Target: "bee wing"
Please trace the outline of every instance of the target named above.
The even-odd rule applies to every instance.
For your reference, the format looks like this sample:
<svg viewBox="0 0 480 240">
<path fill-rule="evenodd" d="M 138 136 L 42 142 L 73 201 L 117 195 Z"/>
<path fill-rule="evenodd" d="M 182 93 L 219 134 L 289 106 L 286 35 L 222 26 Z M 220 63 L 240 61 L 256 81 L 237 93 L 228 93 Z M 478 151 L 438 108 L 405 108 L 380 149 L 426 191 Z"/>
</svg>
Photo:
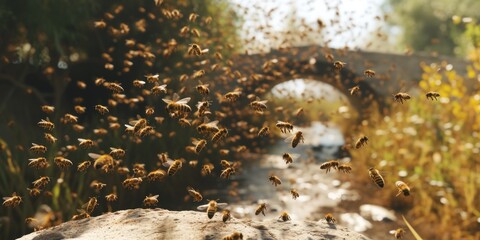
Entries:
<svg viewBox="0 0 480 240">
<path fill-rule="evenodd" d="M 164 98 L 161 100 L 168 104 L 172 102 L 173 102 L 173 101 L 169 99 Z"/>
<path fill-rule="evenodd" d="M 76 139 L 80 142 L 86 141 L 86 139 L 80 138 Z"/>
<path fill-rule="evenodd" d="M 40 146 L 38 144 L 34 143 L 32 143 L 32 146 Z"/>
<path fill-rule="evenodd" d="M 180 100 L 177 101 L 178 104 L 187 104 L 190 100 L 192 98 L 188 97 L 185 97 L 187 98 L 184 98 Z"/>
<path fill-rule="evenodd" d="M 174 93 L 172 99 L 174 101 L 176 101 L 180 98 L 178 94 L 176 93 Z"/>
<path fill-rule="evenodd" d="M 228 204 L 226 203 L 217 203 L 217 207 L 218 209 L 222 209 L 228 206 Z"/>
<path fill-rule="evenodd" d="M 258 101 L 259 104 L 265 104 L 269 101 L 267 100 L 261 100 L 263 101 Z"/>
<path fill-rule="evenodd" d="M 205 125 L 208 125 L 210 127 L 217 127 L 217 125 L 219 121 L 218 120 L 214 120 L 216 121 L 209 122 Z"/>
<path fill-rule="evenodd" d="M 201 205 L 197 207 L 197 210 L 201 211 L 205 211 L 208 207 L 210 205 L 207 204 L 203 204 L 205 205 Z"/>
<path fill-rule="evenodd" d="M 390 230 L 389 233 L 391 234 L 395 234 L 396 230 Z"/>
<path fill-rule="evenodd" d="M 294 134 L 292 135 L 291 135 L 286 138 L 285 138 L 284 142 L 287 142 L 288 143 L 292 141 L 292 140 L 295 136 L 295 134 Z"/>
<path fill-rule="evenodd" d="M 128 124 L 124 124 L 125 127 L 128 128 L 132 128 L 134 127 Z"/>
<path fill-rule="evenodd" d="M 343 158 L 339 160 L 339 163 L 344 164 L 349 163 L 351 160 L 351 158 L 346 157 L 348 158 Z"/>
<path fill-rule="evenodd" d="M 1 199 L 5 200 L 5 201 L 10 199 L 12 197 L 4 197 Z"/>
<path fill-rule="evenodd" d="M 156 199 L 160 196 L 158 195 L 153 195 L 155 196 L 150 196 L 150 198 L 155 198 Z"/>
<path fill-rule="evenodd" d="M 100 157 L 101 155 L 100 154 L 92 153 L 88 153 L 88 156 L 94 159 L 96 159 Z"/>
<path fill-rule="evenodd" d="M 162 165 L 165 167 L 170 167 L 173 163 L 174 161 L 171 159 L 167 159 L 167 162 L 163 163 Z"/>
</svg>

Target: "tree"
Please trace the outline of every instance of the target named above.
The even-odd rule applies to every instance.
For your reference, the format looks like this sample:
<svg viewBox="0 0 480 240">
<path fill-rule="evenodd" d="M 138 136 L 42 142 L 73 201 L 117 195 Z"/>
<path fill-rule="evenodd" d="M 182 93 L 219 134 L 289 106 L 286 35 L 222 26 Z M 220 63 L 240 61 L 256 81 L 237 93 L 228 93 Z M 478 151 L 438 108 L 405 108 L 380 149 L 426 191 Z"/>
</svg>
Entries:
<svg viewBox="0 0 480 240">
<path fill-rule="evenodd" d="M 440 54 L 451 55 L 466 55 L 466 50 L 461 46 L 464 41 L 464 35 L 465 27 L 462 25 L 457 25 L 452 21 L 452 17 L 457 15 L 461 17 L 480 18 L 480 12 L 476 11 L 480 8 L 480 2 L 475 0 L 450 1 L 446 0 L 431 1 L 427 0 L 388 0 L 385 6 L 385 10 L 390 16 L 390 25 L 400 27 L 402 31 L 401 44 L 416 51 L 420 51 L 429 52 L 434 51 Z"/>
</svg>

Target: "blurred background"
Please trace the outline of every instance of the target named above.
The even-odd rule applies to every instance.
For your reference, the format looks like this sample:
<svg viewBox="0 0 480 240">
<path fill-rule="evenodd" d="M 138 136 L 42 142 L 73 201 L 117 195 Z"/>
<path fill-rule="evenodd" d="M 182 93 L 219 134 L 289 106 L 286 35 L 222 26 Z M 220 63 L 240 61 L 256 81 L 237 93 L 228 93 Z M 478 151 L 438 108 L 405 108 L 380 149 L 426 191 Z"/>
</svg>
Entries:
<svg viewBox="0 0 480 240">
<path fill-rule="evenodd" d="M 94 1 L 2 0 L 0 7 L 0 196 L 7 199 L 15 194 L 23 199 L 18 207 L 0 207 L 0 239 L 11 239 L 70 220 L 94 196 L 99 204 L 89 215 L 96 216 L 106 212 L 141 207 L 146 196 L 159 194 L 157 207 L 173 210 L 193 210 L 211 198 L 228 203 L 234 218 L 278 218 L 281 211 L 287 211 L 294 220 L 320 221 L 326 213 L 333 213 L 339 223 L 374 239 L 395 238 L 388 231 L 406 227 L 401 218 L 403 214 L 424 239 L 480 239 L 480 142 L 480 96 L 478 92 L 480 61 L 480 2 L 473 0 L 402 0 L 285 1 L 189 0 Z M 95 161 L 88 153 L 115 155 L 110 148 L 122 148 L 126 154 L 115 157 L 115 167 L 107 173 L 93 167 Z M 168 111 L 164 99 L 174 100 L 174 93 L 189 100 L 190 113 L 182 118 Z M 218 121 L 217 127 L 228 129 L 228 135 L 218 142 L 196 130 L 199 124 Z M 331 159 L 348 162 L 352 168 L 351 174 L 321 170 L 320 165 Z M 162 165 L 161 152 L 182 162 L 182 167 L 173 175 L 166 174 L 169 168 Z M 379 168 L 387 185 L 380 190 L 367 175 L 370 167 Z M 299 130 L 304 133 L 305 142 L 294 148 L 283 140 Z M 411 196 L 397 196 L 396 180 L 405 181 L 411 188 Z M 145 119 L 148 127 L 143 133 L 125 131 L 128 125 L 135 126 L 139 119 Z M 144 181 L 133 190 L 125 189 L 123 182 L 130 177 L 140 177 Z M 293 133 L 282 133 L 276 126 L 277 121 L 287 121 L 296 126 Z M 220 177 L 224 169 L 220 160 L 228 160 L 236 171 L 227 179 Z M 186 189 L 189 185 L 203 194 L 203 202 L 194 202 Z M 255 208 L 262 202 L 267 202 L 268 216 L 254 216 Z M 392 96 L 400 92 L 408 93 L 412 98 L 402 104 L 394 101 Z M 360 136 L 368 136 L 368 144 L 359 150 L 351 147 Z M 250 103 L 266 99 L 267 110 L 253 111 Z M 195 153 L 196 142 L 191 138 L 208 140 L 203 150 Z M 51 180 L 44 187 L 37 187 L 33 182 L 46 175 Z M 32 167 L 32 159 L 46 158 L 46 167 Z M 283 181 L 276 188 L 267 180 L 273 173 Z M 441 94 L 437 101 L 428 100 L 424 95 L 432 90 Z M 58 167 L 58 156 L 73 163 L 70 167 Z M 150 181 L 148 175 L 159 168 L 160 181 Z M 285 163 L 281 156 L 286 152 L 292 155 L 294 163 Z M 35 152 L 32 143 L 46 146 L 46 151 Z M 84 161 L 92 165 L 85 172 L 77 169 Z M 54 128 L 42 128 L 41 119 L 54 124 Z M 300 197 L 292 200 L 290 189 L 298 190 Z M 374 77 L 366 77 L 363 70 L 375 70 Z M 207 83 L 209 94 L 196 89 Z M 270 128 L 266 137 L 258 133 L 264 127 Z M 192 53 L 193 43 L 200 47 L 201 53 Z M 108 194 L 116 194 L 117 201 L 107 201 Z M 239 95 L 235 102 L 227 97 L 228 93 Z M 358 95 L 350 93 L 354 86 L 361 88 Z M 97 105 L 108 107 L 108 112 L 102 114 Z M 199 111 L 199 102 L 207 105 L 207 110 Z M 81 138 L 93 141 L 86 148 Z M 333 65 L 338 61 L 345 63 L 340 69 Z M 404 239 L 414 239 L 409 231 Z"/>
</svg>

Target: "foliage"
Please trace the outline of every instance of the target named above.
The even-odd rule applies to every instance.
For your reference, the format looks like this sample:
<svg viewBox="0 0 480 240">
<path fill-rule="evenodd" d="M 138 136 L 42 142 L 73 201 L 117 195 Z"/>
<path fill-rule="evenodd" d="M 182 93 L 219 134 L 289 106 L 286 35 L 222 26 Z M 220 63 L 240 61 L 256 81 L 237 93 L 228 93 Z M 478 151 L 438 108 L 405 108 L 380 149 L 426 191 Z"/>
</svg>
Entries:
<svg viewBox="0 0 480 240">
<path fill-rule="evenodd" d="M 415 219 L 411 224 L 427 239 L 476 239 L 480 236 L 478 232 L 478 219 L 480 215 L 480 175 L 477 174 L 480 169 L 480 163 L 477 156 L 480 152 L 479 140 L 480 136 L 480 95 L 467 92 L 467 86 L 476 85 L 477 70 L 471 69 L 470 75 L 476 78 L 467 78 L 468 81 L 455 73 L 446 62 L 441 65 L 423 65 L 424 74 L 419 84 L 420 94 L 404 104 L 392 103 L 392 116 L 377 116 L 369 120 L 368 126 L 363 126 L 360 130 L 370 137 L 369 148 L 364 151 L 353 151 L 352 154 L 359 167 L 375 166 L 385 173 L 386 186 L 382 193 L 374 194 L 397 211 L 407 211 L 408 218 Z M 412 187 L 412 195 L 408 197 L 393 197 L 397 191 L 394 182 L 401 179 Z M 441 97 L 436 101 L 427 100 L 424 94 L 430 91 L 437 91 Z M 364 180 L 369 182 L 367 173 Z M 432 226 L 427 229 L 421 226 Z"/>
<path fill-rule="evenodd" d="M 464 55 L 468 53 L 468 49 L 463 49 L 461 44 L 465 42 L 464 36 L 465 26 L 456 24 L 450 20 L 455 15 L 471 18 L 479 18 L 480 16 L 477 10 L 480 6 L 480 2 L 475 0 L 450 1 L 446 0 L 433 1 L 425 0 L 388 0 L 385 8 L 390 17 L 390 24 L 402 28 L 401 39 L 403 45 L 416 51 L 422 51 L 429 52 L 434 51 L 440 54 L 449 55 Z"/>
</svg>

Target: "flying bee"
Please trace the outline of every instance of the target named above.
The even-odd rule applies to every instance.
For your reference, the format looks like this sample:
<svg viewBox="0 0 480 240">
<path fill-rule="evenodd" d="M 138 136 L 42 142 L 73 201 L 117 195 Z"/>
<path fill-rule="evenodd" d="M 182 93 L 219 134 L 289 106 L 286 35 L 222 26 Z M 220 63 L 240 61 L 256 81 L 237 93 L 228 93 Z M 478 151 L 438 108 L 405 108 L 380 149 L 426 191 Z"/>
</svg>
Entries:
<svg viewBox="0 0 480 240">
<path fill-rule="evenodd" d="M 192 13 L 188 16 L 190 17 L 188 18 L 190 22 L 195 22 L 199 15 L 194 13 Z"/>
<path fill-rule="evenodd" d="M 235 173 L 235 168 L 233 167 L 230 167 L 223 169 L 220 175 L 220 177 L 226 179 L 230 178 L 231 175 Z"/>
<path fill-rule="evenodd" d="M 165 165 L 168 166 L 167 174 L 170 176 L 172 176 L 179 171 L 182 167 L 182 164 L 183 166 L 182 160 L 177 159 L 177 160 L 167 162 Z"/>
<path fill-rule="evenodd" d="M 222 220 L 225 224 L 230 218 L 231 220 L 231 215 L 230 210 L 229 210 L 226 209 L 222 211 Z"/>
<path fill-rule="evenodd" d="M 113 83 L 105 82 L 103 85 L 108 89 L 115 93 L 120 93 L 124 91 L 123 86 L 122 88 L 121 84 L 117 83 Z"/>
<path fill-rule="evenodd" d="M 276 187 L 282 183 L 279 177 L 274 175 L 272 175 L 269 177 L 269 181 L 273 182 L 272 183 L 272 185 L 274 185 Z"/>
<path fill-rule="evenodd" d="M 369 139 L 367 138 L 369 137 L 363 136 L 361 137 L 357 140 L 355 144 L 355 148 L 358 149 L 364 146 L 365 145 L 367 145 Z"/>
<path fill-rule="evenodd" d="M 156 206 L 158 203 L 158 199 L 159 195 L 155 195 L 153 196 L 149 195 L 148 197 L 147 195 L 143 201 L 144 206 L 148 207 L 152 206 Z"/>
<path fill-rule="evenodd" d="M 304 141 L 304 139 L 302 131 L 297 131 L 295 134 L 290 136 L 285 139 L 285 142 L 290 142 L 293 149 L 294 148 L 301 142 L 303 143 Z"/>
<path fill-rule="evenodd" d="M 143 180 L 142 179 L 141 177 L 130 177 L 126 179 L 122 182 L 123 187 L 130 190 L 134 189 L 138 189 Z"/>
<path fill-rule="evenodd" d="M 401 102 L 403 105 L 403 102 L 408 100 L 411 99 L 410 95 L 406 93 L 400 92 L 394 95 L 394 101 L 399 102 Z"/>
<path fill-rule="evenodd" d="M 193 187 L 188 186 L 187 189 L 187 190 L 189 194 L 193 199 L 194 202 L 198 202 L 202 201 L 203 197 L 200 193 L 200 192 L 197 191 L 192 188 Z"/>
<path fill-rule="evenodd" d="M 54 112 L 55 108 L 54 106 L 45 105 L 44 104 L 41 108 L 42 111 L 48 114 L 50 114 Z"/>
<path fill-rule="evenodd" d="M 118 148 L 116 148 L 110 147 L 110 151 L 111 150 L 109 154 L 113 157 L 119 159 L 123 158 L 125 155 L 125 150 Z"/>
<path fill-rule="evenodd" d="M 200 36 L 200 31 L 198 29 L 194 28 L 192 28 L 191 31 L 191 33 L 195 36 L 199 38 L 201 35 Z"/>
<path fill-rule="evenodd" d="M 56 138 L 52 135 L 48 133 L 45 133 L 44 135 L 44 139 L 45 138 L 47 142 L 51 143 L 55 143 L 57 140 L 57 138 Z"/>
<path fill-rule="evenodd" d="M 203 117 L 208 110 L 211 104 L 209 101 L 199 101 L 196 106 L 198 110 L 197 109 L 198 115 L 199 117 Z"/>
<path fill-rule="evenodd" d="M 219 130 L 218 125 L 217 127 L 218 121 L 218 120 L 213 121 L 209 122 L 208 118 L 205 118 L 204 121 L 205 122 L 201 124 L 197 127 L 197 131 L 201 134 L 208 134 L 217 133 Z"/>
<path fill-rule="evenodd" d="M 202 176 L 211 175 L 212 173 L 213 168 L 214 170 L 214 165 L 210 163 L 209 163 L 202 165 L 201 174 Z"/>
<path fill-rule="evenodd" d="M 396 183 L 395 184 L 399 191 L 398 192 L 396 196 L 398 196 L 403 193 L 404 196 L 409 196 L 410 194 L 410 188 L 405 182 L 401 181 L 396 181 Z"/>
<path fill-rule="evenodd" d="M 192 78 L 195 79 L 203 77 L 205 75 L 205 71 L 203 70 L 197 70 L 199 71 L 195 71 L 192 75 Z"/>
<path fill-rule="evenodd" d="M 164 179 L 166 177 L 167 173 L 162 169 L 157 169 L 147 174 L 147 180 L 152 181 L 160 181 Z"/>
<path fill-rule="evenodd" d="M 29 151 L 36 153 L 36 154 L 45 153 L 47 151 L 47 147 L 45 147 L 45 146 L 34 143 L 32 143 L 32 147 L 30 147 Z"/>
<path fill-rule="evenodd" d="M 97 28 L 101 29 L 106 27 L 107 23 L 102 20 L 98 20 L 100 21 L 94 21 L 94 27 Z"/>
<path fill-rule="evenodd" d="M 101 155 L 93 153 L 89 153 L 88 155 L 93 159 L 94 159 L 94 168 L 98 170 L 101 169 L 105 171 L 106 172 L 108 172 L 113 169 L 114 165 L 114 160 L 112 156 L 108 154 L 105 154 Z"/>
<path fill-rule="evenodd" d="M 55 127 L 54 123 L 53 123 L 47 118 L 46 120 L 42 119 L 37 124 L 37 125 L 46 130 L 51 130 Z"/>
<path fill-rule="evenodd" d="M 90 218 L 90 214 L 88 214 L 85 210 L 81 209 L 77 209 L 77 212 L 79 212 L 79 214 L 74 215 L 72 218 L 73 221 L 79 220 L 87 218 Z"/>
<path fill-rule="evenodd" d="M 298 198 L 299 197 L 299 193 L 298 192 L 296 189 L 291 189 L 290 192 L 292 196 L 292 197 L 294 200 Z"/>
<path fill-rule="evenodd" d="M 40 189 L 47 185 L 50 181 L 50 178 L 45 176 L 44 176 L 42 177 L 41 177 L 33 182 L 32 183 L 34 187 L 35 188 Z"/>
<path fill-rule="evenodd" d="M 86 109 L 87 108 L 79 105 L 76 105 L 74 108 L 74 109 L 77 114 L 81 114 L 85 113 Z"/>
<path fill-rule="evenodd" d="M 267 203 L 261 203 L 256 209 L 255 211 L 255 215 L 259 215 L 261 212 L 265 217 L 265 210 L 267 209 L 266 204 Z"/>
<path fill-rule="evenodd" d="M 82 172 L 86 171 L 91 165 L 91 162 L 87 160 L 88 161 L 85 161 L 81 163 L 77 166 L 77 171 Z"/>
<path fill-rule="evenodd" d="M 267 109 L 267 105 L 265 104 L 269 101 L 267 100 L 260 100 L 258 97 L 256 100 L 251 102 L 250 105 L 256 112 L 263 113 L 263 111 Z"/>
<path fill-rule="evenodd" d="M 353 87 L 349 89 L 348 89 L 350 93 L 351 96 L 358 95 L 360 94 L 360 88 L 359 86 L 355 86 Z"/>
<path fill-rule="evenodd" d="M 4 201 L 2 205 L 8 207 L 16 207 L 22 202 L 22 198 L 19 196 L 14 192 L 11 197 L 3 197 L 3 199 Z"/>
<path fill-rule="evenodd" d="M 228 134 L 228 130 L 225 128 L 221 128 L 223 129 L 220 129 L 212 136 L 211 141 L 215 143 L 216 143 L 227 136 Z"/>
<path fill-rule="evenodd" d="M 138 80 L 134 80 L 133 82 L 133 86 L 138 88 L 142 88 L 146 83 L 145 81 Z"/>
<path fill-rule="evenodd" d="M 65 114 L 63 118 L 63 123 L 77 123 L 78 121 L 78 117 L 71 114 Z"/>
<path fill-rule="evenodd" d="M 336 220 L 331 213 L 327 213 L 324 218 L 328 224 L 335 224 L 336 222 Z"/>
<path fill-rule="evenodd" d="M 402 239 L 404 236 L 406 232 L 403 228 L 397 228 L 399 229 L 389 231 L 390 234 L 395 235 L 393 236 L 397 239 Z"/>
<path fill-rule="evenodd" d="M 439 100 L 436 98 L 440 97 L 440 94 L 437 92 L 429 91 L 431 92 L 427 92 L 426 94 L 426 98 L 432 100 Z"/>
<path fill-rule="evenodd" d="M 206 145 L 207 143 L 207 141 L 203 139 L 193 139 L 192 143 L 195 145 L 195 153 L 198 154 L 201 152 Z"/>
<path fill-rule="evenodd" d="M 266 127 L 262 127 L 259 131 L 257 135 L 257 136 L 261 137 L 259 136 L 264 136 L 269 135 L 270 132 L 269 127 L 265 126 Z"/>
<path fill-rule="evenodd" d="M 113 193 L 106 195 L 105 198 L 107 202 L 113 202 L 118 200 L 118 196 L 114 193 Z"/>
<path fill-rule="evenodd" d="M 137 132 L 137 134 L 139 137 L 143 137 L 154 134 L 155 132 L 154 128 L 151 126 L 146 126 L 142 128 Z"/>
<path fill-rule="evenodd" d="M 374 77 L 376 73 L 375 72 L 374 70 L 368 69 L 364 71 L 364 75 L 367 77 L 371 77 L 370 78 Z"/>
<path fill-rule="evenodd" d="M 28 167 L 33 167 L 38 169 L 43 168 L 47 168 L 49 165 L 48 160 L 44 157 L 39 157 L 37 158 L 29 159 Z"/>
<path fill-rule="evenodd" d="M 199 83 L 196 87 L 197 92 L 198 92 L 202 95 L 204 96 L 209 95 L 210 91 L 209 86 L 209 84 L 203 84 L 200 80 Z"/>
<path fill-rule="evenodd" d="M 97 180 L 93 180 L 90 185 L 90 187 L 98 191 L 99 191 L 105 187 L 106 187 L 106 184 L 98 181 Z"/>
<path fill-rule="evenodd" d="M 129 122 L 129 123 L 133 125 L 133 130 L 136 134 L 138 132 L 143 128 L 147 126 L 147 120 L 144 118 L 140 118 L 140 119 Z"/>
<path fill-rule="evenodd" d="M 236 91 L 232 91 L 225 94 L 224 97 L 226 99 L 230 102 L 235 102 L 239 99 L 241 94 L 242 94 L 242 92 L 238 90 L 234 90 Z"/>
<path fill-rule="evenodd" d="M 147 107 L 145 111 L 145 114 L 148 116 L 150 116 L 154 114 L 155 113 L 155 109 L 152 107 Z"/>
<path fill-rule="evenodd" d="M 279 128 L 282 133 L 285 133 L 293 131 L 293 125 L 290 123 L 289 122 L 277 121 L 276 126 L 277 127 Z"/>
<path fill-rule="evenodd" d="M 152 87 L 151 91 L 153 95 L 167 94 L 166 84 L 162 85 L 157 85 L 153 87 Z"/>
<path fill-rule="evenodd" d="M 291 155 L 288 153 L 284 153 L 282 156 L 283 160 L 285 160 L 286 164 L 293 163 L 293 159 Z"/>
<path fill-rule="evenodd" d="M 285 211 L 283 211 L 280 216 L 279 219 L 280 220 L 285 221 L 283 222 L 287 221 L 291 220 L 291 219 L 287 212 Z"/>
<path fill-rule="evenodd" d="M 191 111 L 191 107 L 187 105 L 191 98 L 189 97 L 178 100 L 179 98 L 178 94 L 175 93 L 173 96 L 172 100 L 164 98 L 165 99 L 161 99 L 166 103 L 167 103 L 166 109 L 171 113 L 177 112 L 185 114 L 190 112 Z"/>
<path fill-rule="evenodd" d="M 223 237 L 222 240 L 242 240 L 243 238 L 243 234 L 238 232 L 234 232 L 231 234 Z"/>
<path fill-rule="evenodd" d="M 109 110 L 106 106 L 100 105 L 95 105 L 95 107 L 94 107 L 96 111 L 102 115 L 103 115 L 109 112 Z"/>
<path fill-rule="evenodd" d="M 61 156 L 59 156 L 54 158 L 54 162 L 59 168 L 64 169 L 69 167 L 73 165 L 72 161 Z"/>
<path fill-rule="evenodd" d="M 178 121 L 179 125 L 183 127 L 191 127 L 192 124 L 191 124 L 189 119 L 184 118 L 180 118 Z"/>
<path fill-rule="evenodd" d="M 330 160 L 325 162 L 320 165 L 320 169 L 325 170 L 326 170 L 326 173 L 330 172 L 331 168 L 332 169 L 338 170 L 338 168 L 340 164 L 338 160 Z"/>
<path fill-rule="evenodd" d="M 85 211 L 86 212 L 89 214 L 91 214 L 94 210 L 95 208 L 98 204 L 97 198 L 95 197 L 91 197 L 87 203 L 85 203 L 82 207 Z"/>
<path fill-rule="evenodd" d="M 382 176 L 379 171 L 379 170 L 376 169 L 372 167 L 370 168 L 369 169 L 369 175 L 373 182 L 374 180 L 375 184 L 381 188 L 383 188 L 385 184 L 384 178 Z"/>
<path fill-rule="evenodd" d="M 86 149 L 91 147 L 95 144 L 94 143 L 91 139 L 87 139 L 79 138 L 77 139 L 79 142 L 79 146 Z"/>
<path fill-rule="evenodd" d="M 31 188 L 33 189 L 27 188 L 28 191 L 30 196 L 35 197 L 39 195 L 40 195 L 41 192 L 42 191 L 37 188 Z"/>
<path fill-rule="evenodd" d="M 338 166 L 337 170 L 344 173 L 351 173 L 352 169 L 352 167 L 348 164 L 342 164 Z"/>
<path fill-rule="evenodd" d="M 336 60 L 333 64 L 335 69 L 338 70 L 340 70 L 344 68 L 346 64 L 345 62 L 337 61 Z"/>
<path fill-rule="evenodd" d="M 202 51 L 202 50 L 198 44 L 190 44 L 187 51 L 189 55 L 191 55 L 200 56 Z"/>
<path fill-rule="evenodd" d="M 158 154 L 157 155 L 160 160 L 162 165 L 164 165 L 168 163 L 166 162 L 173 161 L 168 157 L 168 153 L 164 152 L 166 153 L 162 153 Z"/>
<path fill-rule="evenodd" d="M 159 74 L 153 74 L 155 75 L 149 74 L 147 75 L 145 75 L 145 76 L 147 80 L 147 82 L 152 83 L 160 82 L 159 81 L 159 76 L 160 78 Z"/>
<path fill-rule="evenodd" d="M 201 205 L 197 207 L 197 210 L 203 211 L 206 210 L 208 218 L 211 219 L 212 219 L 219 208 L 221 208 L 220 209 L 225 207 L 229 204 L 225 203 L 217 203 L 218 199 L 217 201 L 213 200 L 209 200 L 209 203 L 204 205 Z"/>
</svg>

